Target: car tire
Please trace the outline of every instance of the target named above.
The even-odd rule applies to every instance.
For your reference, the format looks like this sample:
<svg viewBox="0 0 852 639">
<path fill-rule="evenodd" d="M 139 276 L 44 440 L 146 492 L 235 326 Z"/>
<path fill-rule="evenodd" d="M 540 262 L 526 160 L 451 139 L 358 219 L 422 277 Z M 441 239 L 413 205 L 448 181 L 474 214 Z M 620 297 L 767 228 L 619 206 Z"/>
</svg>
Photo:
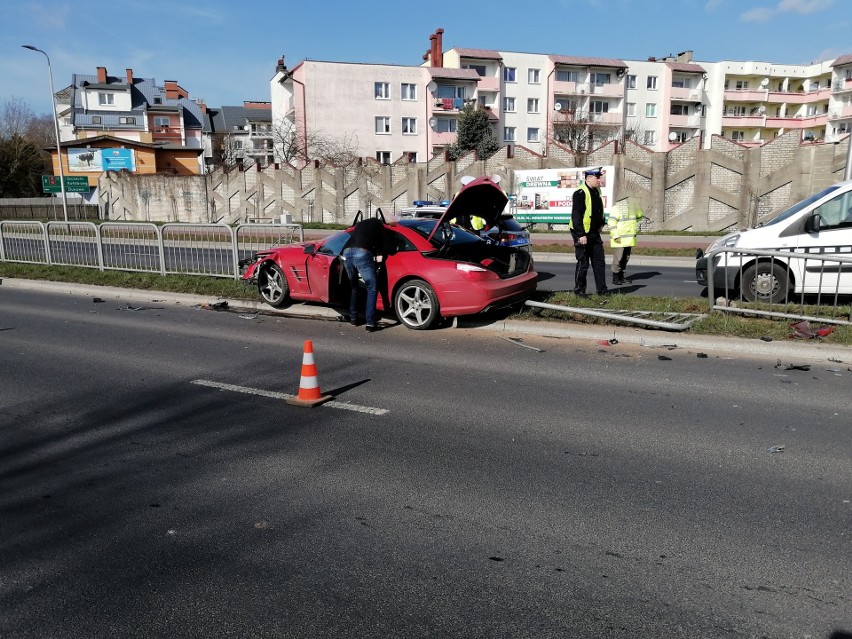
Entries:
<svg viewBox="0 0 852 639">
<path fill-rule="evenodd" d="M 431 287 L 425 281 L 418 279 L 413 279 L 402 284 L 397 290 L 394 297 L 394 310 L 399 321 L 408 328 L 415 330 L 425 330 L 433 326 L 440 317 L 440 311 L 437 296 Z"/>
<path fill-rule="evenodd" d="M 788 274 L 786 269 L 778 263 L 760 262 L 749 267 L 743 272 L 741 288 L 743 298 L 750 302 L 761 302 L 775 304 L 783 302 L 788 297 Z"/>
<path fill-rule="evenodd" d="M 257 284 L 258 290 L 261 296 L 266 303 L 275 308 L 283 306 L 289 300 L 289 287 L 282 269 L 276 263 L 270 263 L 262 266 L 257 278 Z"/>
</svg>

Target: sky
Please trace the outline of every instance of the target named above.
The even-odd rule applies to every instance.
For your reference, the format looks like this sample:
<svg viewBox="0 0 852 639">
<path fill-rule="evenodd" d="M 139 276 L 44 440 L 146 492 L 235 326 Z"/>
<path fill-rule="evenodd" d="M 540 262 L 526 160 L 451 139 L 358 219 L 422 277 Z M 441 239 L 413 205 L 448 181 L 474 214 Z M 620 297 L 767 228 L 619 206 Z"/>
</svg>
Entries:
<svg viewBox="0 0 852 639">
<path fill-rule="evenodd" d="M 0 17 L 0 108 L 12 99 L 23 102 L 38 115 L 50 114 L 50 89 L 47 59 L 40 53 L 20 48 L 27 43 L 48 53 L 56 91 L 70 85 L 73 73 L 95 74 L 98 66 L 106 67 L 110 75 L 122 77 L 128 67 L 139 77 L 177 81 L 192 97 L 201 99 L 210 107 L 242 105 L 243 101 L 270 101 L 270 81 L 278 59 L 283 56 L 290 69 L 304 59 L 344 62 L 359 62 L 418 66 L 430 45 L 429 36 L 442 27 L 444 50 L 455 47 L 638 60 L 692 50 L 696 61 L 751 60 L 783 64 L 809 64 L 852 52 L 851 0 L 552 0 L 548 1 L 462 0 L 449 4 L 401 2 L 397 0 L 321 0 L 314 2 L 239 0 L 78 0 L 74 2 L 23 0 L 6 3 Z"/>
</svg>

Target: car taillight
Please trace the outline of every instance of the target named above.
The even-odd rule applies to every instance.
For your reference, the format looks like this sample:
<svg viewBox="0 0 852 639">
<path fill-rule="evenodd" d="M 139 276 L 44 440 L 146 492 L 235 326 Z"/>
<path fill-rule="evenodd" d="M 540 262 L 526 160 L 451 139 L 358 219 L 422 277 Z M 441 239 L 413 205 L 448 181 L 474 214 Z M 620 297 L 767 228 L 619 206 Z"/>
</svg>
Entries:
<svg viewBox="0 0 852 639">
<path fill-rule="evenodd" d="M 469 279 L 476 280 L 480 280 L 487 279 L 495 275 L 488 269 L 478 265 L 470 263 L 456 263 L 456 269 Z"/>
</svg>

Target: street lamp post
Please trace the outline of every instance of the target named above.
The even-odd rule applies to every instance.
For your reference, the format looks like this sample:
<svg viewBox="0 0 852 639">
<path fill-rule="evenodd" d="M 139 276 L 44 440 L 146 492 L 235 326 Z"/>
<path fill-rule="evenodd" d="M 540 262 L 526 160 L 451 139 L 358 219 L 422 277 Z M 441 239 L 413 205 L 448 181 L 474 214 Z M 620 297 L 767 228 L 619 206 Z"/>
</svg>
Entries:
<svg viewBox="0 0 852 639">
<path fill-rule="evenodd" d="M 50 87 L 51 102 L 52 106 L 55 137 L 60 178 L 60 189 L 63 207 L 64 221 L 68 222 L 67 200 L 64 179 L 64 171 L 62 162 L 60 140 L 58 122 L 58 116 L 55 99 L 55 94 L 51 63 L 48 54 L 44 51 L 31 45 L 21 45 L 23 48 L 41 53 L 46 57 L 48 66 Z"/>
</svg>

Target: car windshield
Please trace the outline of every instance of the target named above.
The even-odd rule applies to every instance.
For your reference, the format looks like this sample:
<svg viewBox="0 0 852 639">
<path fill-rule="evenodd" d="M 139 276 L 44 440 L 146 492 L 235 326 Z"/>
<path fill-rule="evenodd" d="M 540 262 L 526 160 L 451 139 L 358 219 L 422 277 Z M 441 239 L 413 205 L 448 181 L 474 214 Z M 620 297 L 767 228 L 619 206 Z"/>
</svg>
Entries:
<svg viewBox="0 0 852 639">
<path fill-rule="evenodd" d="M 428 239 L 438 221 L 430 218 L 415 218 L 411 219 L 400 220 L 399 224 L 410 228 L 422 236 Z M 457 246 L 477 243 L 482 241 L 478 236 L 468 232 L 459 227 L 453 226 L 450 241 L 450 246 Z M 435 246 L 442 246 L 437 236 L 432 242 Z M 435 235 L 440 235 L 440 231 Z"/>
<path fill-rule="evenodd" d="M 786 220 L 811 204 L 838 189 L 838 185 L 833 185 L 816 194 L 811 196 L 806 199 L 799 202 L 790 208 L 782 212 L 775 217 L 759 226 L 768 226 L 782 222 Z"/>
</svg>

